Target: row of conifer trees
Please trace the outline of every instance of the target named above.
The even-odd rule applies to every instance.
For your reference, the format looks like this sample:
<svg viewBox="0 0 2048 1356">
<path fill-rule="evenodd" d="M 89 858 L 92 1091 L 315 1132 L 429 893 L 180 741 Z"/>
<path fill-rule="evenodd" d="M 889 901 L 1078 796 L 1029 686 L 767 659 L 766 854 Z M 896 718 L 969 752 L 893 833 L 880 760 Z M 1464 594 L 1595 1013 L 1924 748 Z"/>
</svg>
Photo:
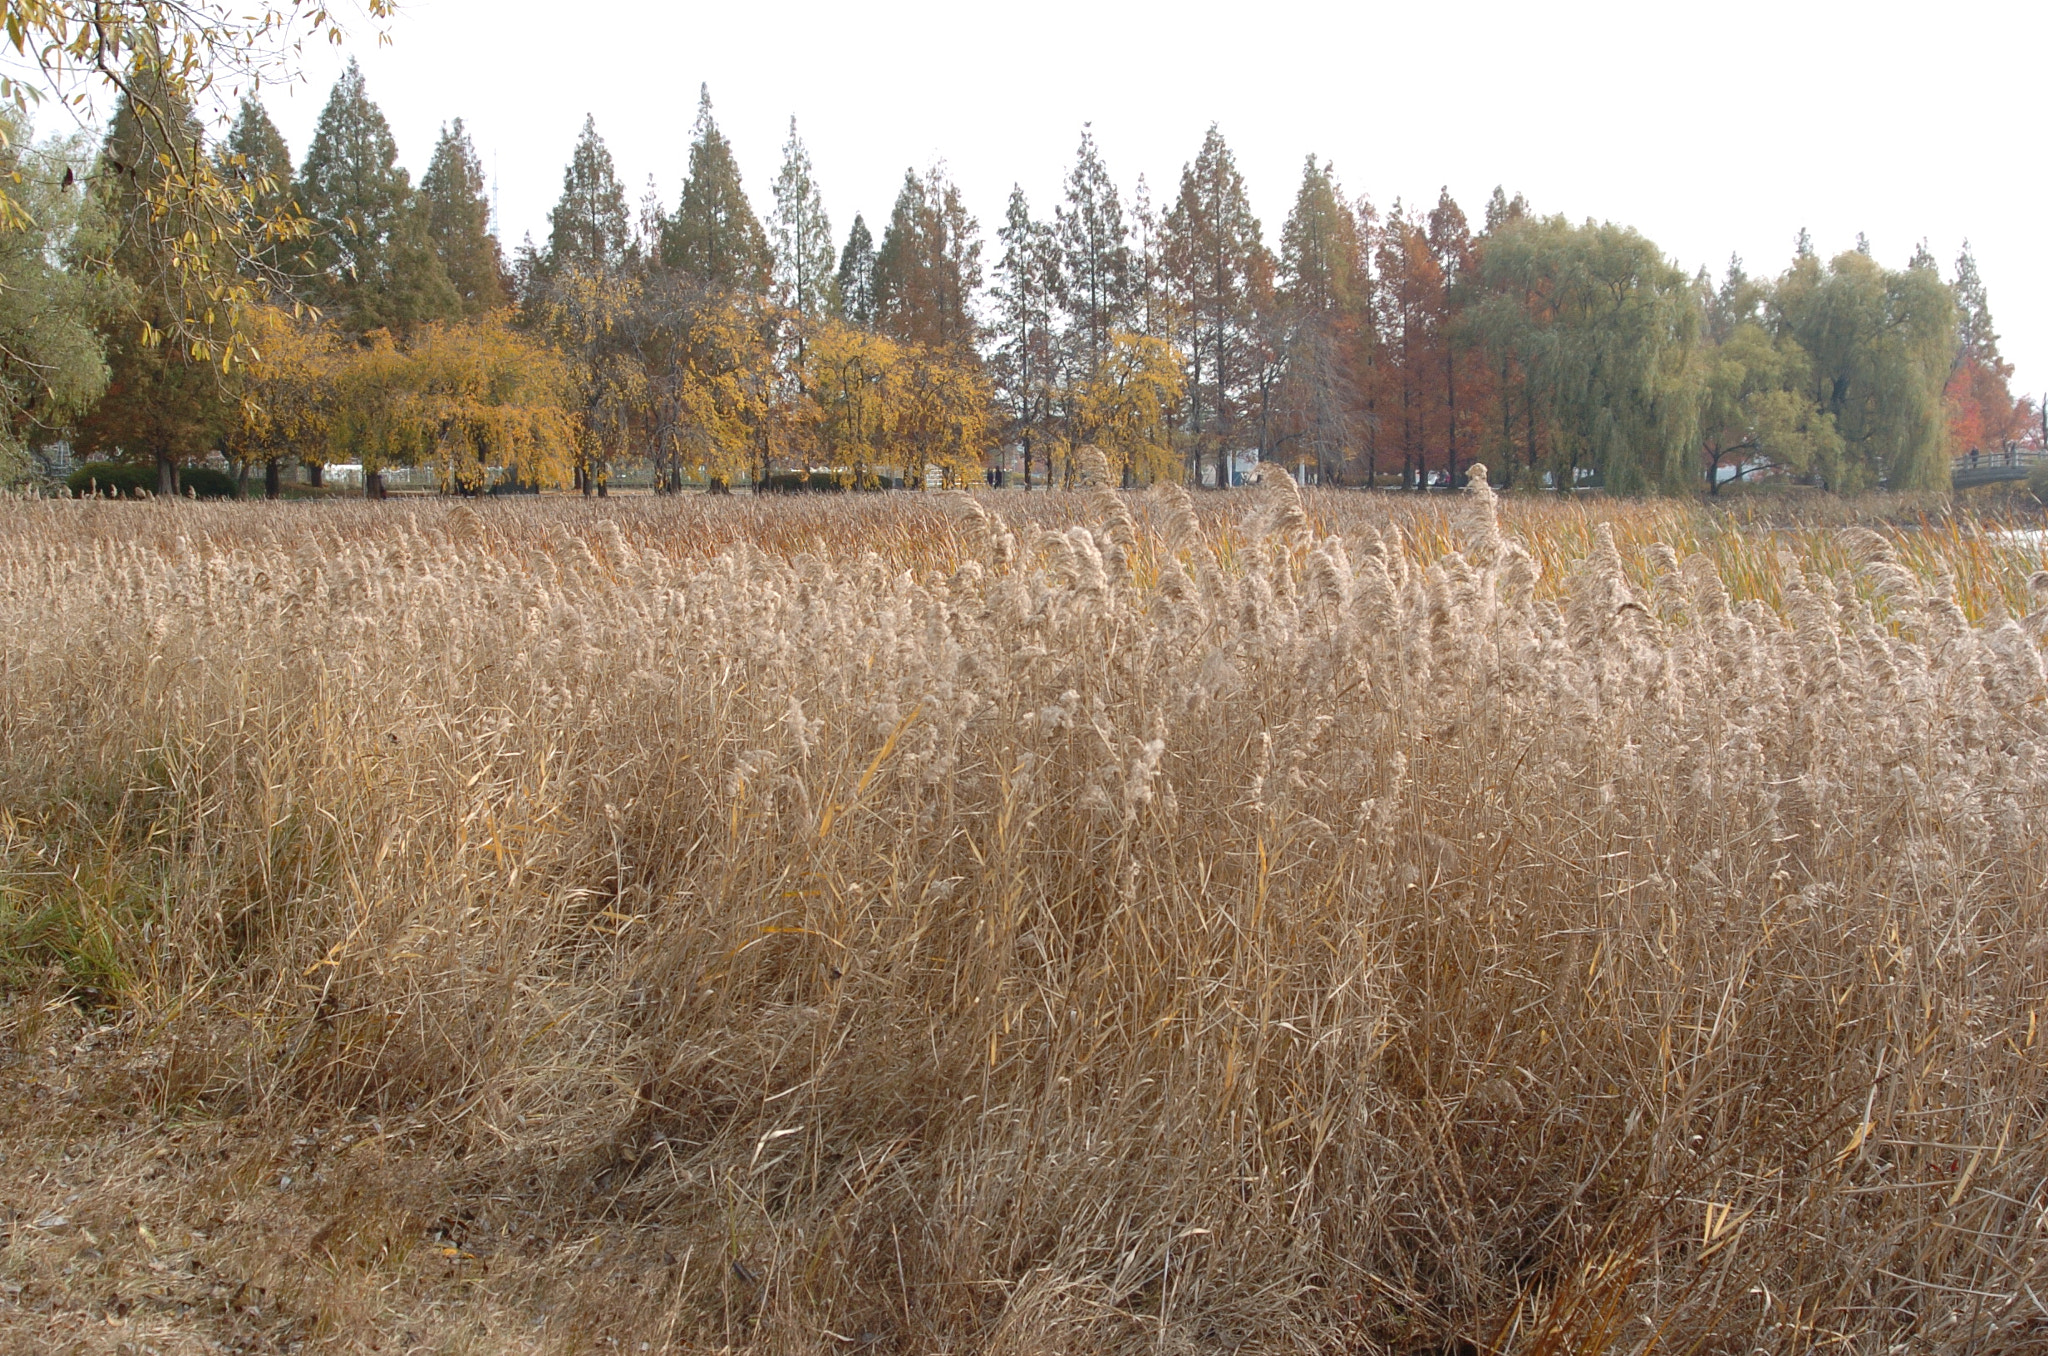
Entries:
<svg viewBox="0 0 2048 1356">
<path fill-rule="evenodd" d="M 1429 208 L 1347 196 L 1330 164 L 1309 157 L 1292 209 L 1270 246 L 1227 142 L 1213 126 L 1169 195 L 1122 191 L 1088 130 L 1049 215 L 1015 188 L 990 242 L 943 166 L 909 171 L 879 236 L 859 214 L 839 237 L 793 119 L 767 211 L 758 214 L 704 92 L 680 196 L 671 207 L 650 181 L 634 205 L 592 120 L 578 136 L 545 239 L 502 253 L 481 161 L 460 119 L 446 126 L 416 186 L 353 63 L 334 87 L 301 163 L 254 99 L 208 155 L 240 192 L 246 270 L 264 281 L 272 312 L 238 382 L 156 338 L 177 328 L 132 186 L 162 136 L 203 144 L 197 120 L 142 116 L 124 99 L 87 173 L 102 229 L 74 222 L 76 259 L 101 251 L 122 280 L 97 301 L 109 379 L 96 400 L 76 400 L 66 429 L 84 451 L 153 456 L 164 468 L 219 448 L 240 465 L 352 459 L 368 470 L 433 464 L 451 489 L 506 476 L 601 489 L 623 466 L 652 462 L 659 487 L 797 472 L 966 479 L 992 463 L 1057 483 L 1084 445 L 1102 446 L 1132 482 L 1168 477 L 1228 485 L 1233 458 L 1252 452 L 1333 484 L 1454 484 L 1477 461 L 1508 483 L 1675 493 L 1778 472 L 1842 490 L 1945 485 L 1951 453 L 2031 434 L 2034 410 L 2015 398 L 1968 247 L 1947 280 L 1923 247 L 1903 269 L 1882 266 L 1863 245 L 1823 262 L 1801 232 L 1794 258 L 1777 276 L 1687 274 L 1634 229 L 1543 215 L 1497 189 L 1476 227 L 1446 190 Z"/>
</svg>

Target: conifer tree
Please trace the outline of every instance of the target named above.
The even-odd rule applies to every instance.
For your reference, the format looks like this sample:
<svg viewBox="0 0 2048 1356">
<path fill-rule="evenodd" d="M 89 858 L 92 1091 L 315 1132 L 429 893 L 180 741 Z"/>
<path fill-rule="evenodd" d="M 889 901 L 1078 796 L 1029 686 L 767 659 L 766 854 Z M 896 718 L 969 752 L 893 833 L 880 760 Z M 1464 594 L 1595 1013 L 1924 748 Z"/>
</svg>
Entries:
<svg viewBox="0 0 2048 1356">
<path fill-rule="evenodd" d="M 2000 364 L 1999 341 L 1991 316 L 1987 292 L 1975 261 L 1969 242 L 1965 240 L 1958 255 L 1952 287 L 1956 300 L 1958 324 L 1958 362 L 1972 360 L 1989 365 Z"/>
<path fill-rule="evenodd" d="M 776 303 L 807 317 L 821 316 L 829 310 L 834 268 L 830 223 L 813 176 L 812 164 L 792 117 L 782 167 L 774 188 L 775 205 L 769 217 L 768 236 L 774 259 L 773 282 Z"/>
<path fill-rule="evenodd" d="M 624 264 L 633 237 L 624 192 L 610 155 L 595 126 L 594 117 L 587 116 L 565 171 L 561 196 L 549 215 L 550 235 L 546 252 L 541 261 L 543 272 L 579 271 L 604 276 L 615 272 Z"/>
<path fill-rule="evenodd" d="M 1150 338 L 1165 338 L 1170 328 L 1171 308 L 1164 265 L 1162 225 L 1154 205 L 1146 177 L 1140 173 L 1133 194 L 1132 219 L 1135 238 L 1133 249 L 1133 312 L 1137 330 Z"/>
<path fill-rule="evenodd" d="M 1134 261 L 1119 195 L 1102 162 L 1090 130 L 1085 124 L 1075 163 L 1066 180 L 1064 202 L 1055 208 L 1054 234 L 1062 266 L 1058 278 L 1059 300 L 1069 322 L 1069 361 L 1075 380 L 1091 380 L 1108 350 L 1112 333 L 1132 327 Z"/>
<path fill-rule="evenodd" d="M 689 170 L 679 205 L 663 236 L 663 263 L 711 288 L 761 294 L 767 290 L 771 260 L 766 237 L 743 190 L 740 173 L 730 145 L 714 120 L 707 86 L 700 89 L 700 103 L 690 151 Z"/>
<path fill-rule="evenodd" d="M 873 265 L 877 327 L 896 340 L 967 352 L 975 340 L 975 327 L 967 302 L 981 285 L 979 225 L 966 209 L 958 189 L 939 165 L 923 176 L 908 170 Z"/>
<path fill-rule="evenodd" d="M 1484 230 L 1486 234 L 1492 234 L 1505 228 L 1512 223 L 1526 218 L 1531 212 L 1524 196 L 1519 192 L 1510 200 L 1505 193 L 1503 186 L 1497 185 L 1490 196 L 1484 216 Z"/>
<path fill-rule="evenodd" d="M 1957 316 L 1956 344 L 1944 393 L 1953 451 L 2001 450 L 2007 441 L 2017 439 L 2031 420 L 2031 411 L 2014 400 L 2009 387 L 2014 365 L 2002 358 L 1984 284 L 1967 239 L 1957 258 L 1952 286 Z M 1923 269 L 1932 272 L 1931 261 Z"/>
<path fill-rule="evenodd" d="M 304 249 L 302 244 L 277 238 L 275 225 L 292 199 L 293 169 L 289 148 L 260 101 L 252 96 L 242 99 L 234 122 L 216 157 L 220 179 L 242 190 L 246 196 L 241 214 L 243 231 L 249 236 L 248 260 L 257 267 L 272 271 Z"/>
<path fill-rule="evenodd" d="M 500 244 L 490 230 L 491 207 L 481 162 L 460 118 L 443 128 L 421 186 L 428 236 L 467 317 L 474 318 L 506 304 L 508 290 Z"/>
<path fill-rule="evenodd" d="M 315 232 L 309 253 L 315 271 L 309 287 L 314 302 L 331 312 L 343 331 L 357 335 L 380 327 L 402 331 L 417 323 L 459 315 L 462 304 L 426 237 L 426 222 L 415 211 L 409 175 L 397 162 L 396 146 L 385 118 L 369 98 L 359 67 L 352 61 L 335 86 L 321 114 L 301 172 L 297 197 Z"/>
<path fill-rule="evenodd" d="M 1195 160 L 1184 168 L 1178 196 L 1165 222 L 1164 256 L 1166 268 L 1182 309 L 1190 374 L 1186 390 L 1197 458 L 1205 444 L 1215 453 L 1218 488 L 1229 486 L 1229 459 L 1245 374 L 1254 288 L 1265 263 L 1261 226 L 1251 211 L 1243 178 L 1217 126 L 1212 123 Z"/>
<path fill-rule="evenodd" d="M 876 256 L 872 236 L 861 215 L 857 213 L 840 256 L 839 266 L 834 281 L 834 305 L 838 317 L 854 325 L 870 329 L 875 322 L 874 273 Z"/>
<path fill-rule="evenodd" d="M 628 326 L 639 282 L 625 271 L 636 245 L 622 184 L 592 118 L 587 116 L 564 177 L 562 195 L 550 215 L 550 239 L 545 256 L 519 262 L 527 276 L 520 299 L 528 323 L 548 334 L 568 358 L 574 382 L 581 436 L 574 469 L 575 486 L 586 494 L 604 493 L 609 459 L 623 449 L 638 374 L 629 354 Z"/>
<path fill-rule="evenodd" d="M 1333 476 L 1355 440 L 1356 397 L 1347 360 L 1360 317 L 1360 294 L 1364 271 L 1357 220 L 1338 190 L 1332 168 L 1309 156 L 1296 200 L 1281 233 L 1281 309 L 1284 319 L 1283 375 L 1279 403 L 1285 438 L 1316 463 L 1321 477 Z"/>
<path fill-rule="evenodd" d="M 1472 237 L 1466 217 L 1445 186 L 1427 219 L 1426 238 L 1434 258 L 1440 283 L 1436 298 L 1437 312 L 1433 319 L 1443 371 L 1442 397 L 1448 482 L 1457 485 L 1462 451 L 1461 432 L 1469 443 L 1471 422 L 1467 408 L 1471 402 L 1470 377 L 1459 362 L 1460 338 L 1455 332 L 1456 289 L 1473 260 Z M 1461 378 L 1467 383 L 1461 392 Z"/>
<path fill-rule="evenodd" d="M 997 234 L 1003 248 L 995 270 L 992 372 L 998 400 L 1006 418 L 1008 439 L 1016 441 L 1021 453 L 1025 487 L 1028 491 L 1035 451 L 1045 443 L 1052 400 L 1054 356 L 1052 325 L 1060 266 L 1059 250 L 1050 228 L 1032 218 L 1022 186 L 1013 186 L 1003 226 Z"/>
<path fill-rule="evenodd" d="M 204 455 L 224 428 L 225 408 L 217 372 L 185 344 L 165 340 L 195 312 L 182 271 L 174 266 L 173 240 L 196 228 L 194 222 L 156 210 L 167 199 L 161 181 L 200 153 L 202 130 L 175 85 L 159 80 L 147 60 L 135 62 L 128 77 L 149 103 L 145 114 L 125 92 L 117 102 L 93 181 L 112 233 L 111 253 L 101 262 L 121 279 L 128 305 L 109 315 L 103 332 L 108 368 L 106 393 L 77 429 L 78 450 L 150 457 L 157 469 L 159 495 L 176 495 L 178 464 Z"/>
<path fill-rule="evenodd" d="M 1334 316 L 1351 308 L 1355 301 L 1354 284 L 1362 265 L 1356 219 L 1338 191 L 1331 168 L 1311 155 L 1307 159 L 1293 208 L 1282 230 L 1280 257 L 1283 293 L 1296 312 L 1319 317 Z"/>
</svg>

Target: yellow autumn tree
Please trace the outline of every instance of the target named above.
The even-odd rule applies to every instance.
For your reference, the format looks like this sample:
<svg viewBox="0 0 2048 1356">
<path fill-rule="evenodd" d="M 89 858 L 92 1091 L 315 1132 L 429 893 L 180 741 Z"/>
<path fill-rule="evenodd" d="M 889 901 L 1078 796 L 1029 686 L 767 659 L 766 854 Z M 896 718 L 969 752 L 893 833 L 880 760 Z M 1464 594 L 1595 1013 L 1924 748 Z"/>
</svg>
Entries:
<svg viewBox="0 0 2048 1356">
<path fill-rule="evenodd" d="M 764 455 L 767 421 L 776 375 L 756 317 L 734 297 L 696 290 L 655 307 L 641 340 L 647 376 L 653 450 L 659 477 L 674 486 L 684 469 L 714 485 L 728 485 L 753 470 Z"/>
<path fill-rule="evenodd" d="M 1185 393 L 1184 367 L 1179 354 L 1165 340 L 1119 331 L 1114 333 L 1093 377 L 1084 385 L 1076 405 L 1074 445 L 1092 444 L 1101 448 L 1110 460 L 1112 470 L 1125 485 L 1150 483 L 1179 471 L 1178 457 L 1170 443 L 1168 418 Z"/>
<path fill-rule="evenodd" d="M 360 463 L 365 497 L 382 497 L 384 474 L 393 469 L 419 464 L 425 450 L 413 396 L 408 362 L 388 330 L 376 330 L 340 352 L 333 372 L 331 416 L 327 425 L 329 452 L 334 460 Z"/>
<path fill-rule="evenodd" d="M 985 374 L 971 359 L 934 345 L 911 344 L 902 346 L 885 379 L 884 424 L 888 454 L 901 468 L 907 485 L 923 486 L 928 471 L 938 470 L 943 485 L 956 486 L 979 476 L 992 440 L 991 392 Z"/>
<path fill-rule="evenodd" d="M 564 356 L 572 407 L 577 417 L 572 478 L 581 490 L 602 492 L 613 462 L 630 453 L 638 420 L 648 401 L 647 372 L 630 344 L 634 321 L 645 305 L 640 281 L 601 269 L 576 268 L 553 276 L 536 319 L 539 328 Z"/>
<path fill-rule="evenodd" d="M 234 370 L 240 401 L 226 440 L 226 452 L 242 479 L 257 461 L 266 464 L 266 498 L 280 493 L 280 463 L 295 458 L 318 462 L 325 457 L 334 409 L 334 384 L 342 356 L 330 327 L 308 314 L 297 314 L 279 306 L 253 306 L 245 317 L 249 342 L 245 362 Z"/>
<path fill-rule="evenodd" d="M 468 323 L 430 325 L 421 330 L 405 354 L 403 416 L 418 423 L 413 438 L 422 462 L 433 464 L 442 490 L 481 490 L 498 478 L 522 485 L 557 487 L 571 484 L 576 466 L 577 422 L 570 407 L 575 382 L 560 354 L 488 314 Z"/>
<path fill-rule="evenodd" d="M 366 496 L 381 495 L 384 474 L 396 468 L 431 466 L 443 491 L 476 491 L 498 480 L 540 488 L 571 485 L 579 468 L 578 386 L 572 369 L 557 352 L 488 315 L 470 322 L 424 326 L 403 349 L 385 331 L 376 331 L 338 357 L 333 377 L 327 442 L 337 456 L 362 463 Z"/>
<path fill-rule="evenodd" d="M 900 345 L 884 336 L 856 326 L 826 319 L 815 322 L 803 348 L 803 383 L 816 412 L 814 429 L 817 451 L 823 462 L 852 484 L 871 484 L 884 457 L 889 383 L 903 353 Z"/>
</svg>

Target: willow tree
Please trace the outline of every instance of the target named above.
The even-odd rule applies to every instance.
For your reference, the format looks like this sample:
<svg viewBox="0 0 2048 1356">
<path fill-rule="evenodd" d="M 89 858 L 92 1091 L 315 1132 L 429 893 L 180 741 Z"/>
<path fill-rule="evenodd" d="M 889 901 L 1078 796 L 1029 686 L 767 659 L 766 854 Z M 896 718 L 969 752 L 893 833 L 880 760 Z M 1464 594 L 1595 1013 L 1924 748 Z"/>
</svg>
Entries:
<svg viewBox="0 0 2048 1356">
<path fill-rule="evenodd" d="M 109 378 L 100 320 L 113 313 L 122 289 L 120 281 L 103 269 L 64 266 L 64 260 L 89 257 L 102 251 L 105 221 L 95 197 L 63 188 L 67 176 L 76 181 L 91 164 L 82 136 L 30 145 L 28 123 L 19 114 L 0 111 L 0 184 L 11 185 L 23 214 L 0 222 L 0 484 L 11 482 L 29 468 L 28 449 L 49 441 L 99 398 Z"/>
<path fill-rule="evenodd" d="M 1521 366 L 1551 433 L 1551 475 L 1559 488 L 1572 489 L 1584 468 L 1615 494 L 1678 493 L 1693 488 L 1703 375 L 1702 310 L 1691 280 L 1638 231 L 1608 223 L 1572 224 L 1560 215 L 1510 222 L 1491 237 L 1476 266 L 1482 297 L 1466 318 L 1474 337 Z"/>
<path fill-rule="evenodd" d="M 1776 328 L 1795 339 L 1810 361 L 1809 394 L 1814 405 L 1830 417 L 1841 446 L 1837 457 L 1814 468 L 1830 488 L 1850 491 L 1884 485 L 1894 489 L 1939 489 L 1949 484 L 1948 432 L 1942 396 L 1957 346 L 1957 310 L 1953 294 L 1929 259 L 1900 270 L 1886 270 L 1867 254 L 1850 250 L 1822 265 L 1815 255 L 1803 252 L 1775 287 L 1769 309 Z"/>
</svg>

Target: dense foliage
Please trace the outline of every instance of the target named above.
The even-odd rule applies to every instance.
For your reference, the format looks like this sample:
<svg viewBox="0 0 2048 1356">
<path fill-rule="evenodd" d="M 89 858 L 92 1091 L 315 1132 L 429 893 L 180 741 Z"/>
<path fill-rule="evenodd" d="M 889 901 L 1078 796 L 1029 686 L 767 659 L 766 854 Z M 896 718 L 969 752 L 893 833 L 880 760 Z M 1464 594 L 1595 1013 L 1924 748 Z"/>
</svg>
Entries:
<svg viewBox="0 0 2048 1356">
<path fill-rule="evenodd" d="M 30 174 L 17 197 L 41 210 L 0 229 L 39 313 L 35 342 L 8 347 L 45 376 L 2 373 L 15 447 L 69 433 L 81 450 L 155 463 L 160 492 L 172 492 L 175 466 L 219 453 L 242 482 L 259 462 L 271 493 L 289 461 L 358 463 L 372 495 L 392 468 L 425 468 L 443 489 L 567 485 L 598 495 L 626 467 L 650 473 L 658 490 L 815 477 L 848 483 L 963 484 L 997 468 L 1034 484 L 1071 484 L 1083 450 L 1099 447 L 1122 483 L 1232 484 L 1252 461 L 1280 461 L 1308 480 L 1339 484 L 1457 485 L 1483 459 L 1498 484 L 1670 494 L 1784 475 L 1834 490 L 1943 488 L 1953 454 L 2042 437 L 2033 406 L 2012 396 L 1984 285 L 1966 245 L 1946 281 L 1924 248 L 1897 270 L 1856 249 L 1824 262 L 1805 240 L 1777 277 L 1687 275 L 1637 230 L 1539 213 L 1497 189 L 1477 228 L 1446 191 L 1430 207 L 1347 198 L 1331 165 L 1309 157 L 1293 206 L 1270 249 L 1228 142 L 1212 125 L 1172 194 L 1156 203 L 1142 178 L 1127 200 L 1087 129 L 1049 218 L 1015 188 L 991 242 L 942 165 L 907 172 L 878 237 L 858 215 L 838 249 L 813 163 L 793 120 L 765 218 L 756 214 L 731 146 L 701 92 L 679 197 L 633 204 L 593 120 L 584 121 L 543 244 L 529 239 L 508 261 L 495 236 L 481 162 L 460 119 L 446 126 L 416 187 L 356 65 L 337 81 L 300 166 L 253 98 L 210 153 L 183 88 L 138 56 L 84 194 L 51 197 Z M 275 283 L 265 303 L 193 309 L 192 238 L 221 241 L 207 265 Z M 235 232 L 177 215 L 178 166 L 200 158 L 236 196 Z M 31 153 L 47 176 L 79 148 L 54 144 Z"/>
</svg>

